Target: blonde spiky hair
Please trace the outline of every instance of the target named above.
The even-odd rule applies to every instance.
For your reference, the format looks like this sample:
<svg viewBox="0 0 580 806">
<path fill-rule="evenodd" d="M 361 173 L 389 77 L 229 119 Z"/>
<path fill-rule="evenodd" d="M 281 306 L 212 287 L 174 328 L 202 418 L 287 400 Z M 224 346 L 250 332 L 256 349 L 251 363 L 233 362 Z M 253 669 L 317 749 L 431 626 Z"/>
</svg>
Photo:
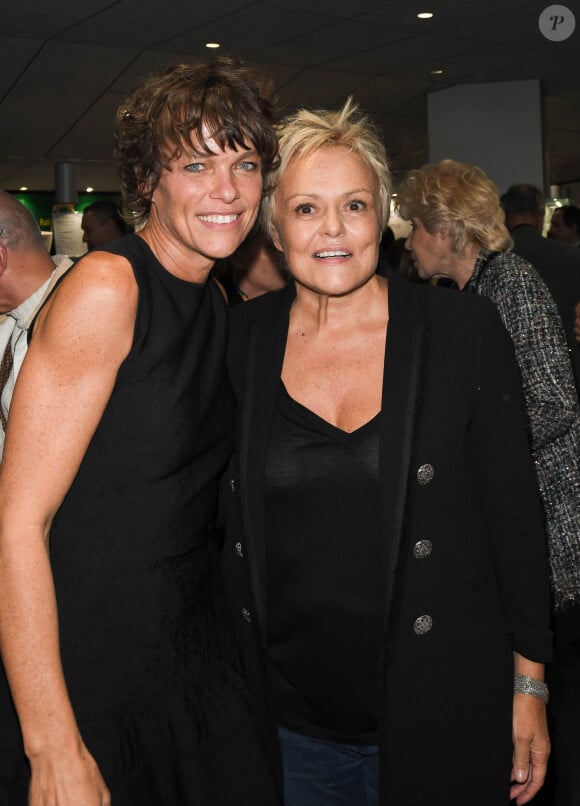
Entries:
<svg viewBox="0 0 580 806">
<path fill-rule="evenodd" d="M 343 107 L 337 111 L 323 109 L 316 110 L 300 109 L 283 119 L 277 127 L 279 142 L 279 153 L 280 161 L 277 169 L 271 176 L 271 182 L 274 189 L 290 164 L 295 158 L 308 156 L 322 147 L 343 146 L 361 157 L 377 177 L 381 204 L 380 210 L 382 230 L 386 227 L 389 218 L 392 183 L 386 152 L 377 128 L 367 115 L 361 113 L 350 96 Z M 274 193 L 270 193 L 263 201 L 262 212 L 262 219 L 265 229 L 271 233 L 275 216 Z"/>
</svg>

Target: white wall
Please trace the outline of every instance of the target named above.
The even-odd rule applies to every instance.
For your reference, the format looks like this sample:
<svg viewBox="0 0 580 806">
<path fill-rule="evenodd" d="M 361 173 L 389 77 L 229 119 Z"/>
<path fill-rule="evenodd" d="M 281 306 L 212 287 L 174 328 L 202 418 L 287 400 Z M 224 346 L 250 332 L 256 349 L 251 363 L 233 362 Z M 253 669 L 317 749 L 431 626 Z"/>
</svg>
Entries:
<svg viewBox="0 0 580 806">
<path fill-rule="evenodd" d="M 428 117 L 429 161 L 434 162 L 449 158 L 477 165 L 482 168 L 503 193 L 512 183 L 530 183 L 545 190 L 545 175 L 543 150 L 541 90 L 539 80 L 460 85 L 428 95 Z"/>
</svg>

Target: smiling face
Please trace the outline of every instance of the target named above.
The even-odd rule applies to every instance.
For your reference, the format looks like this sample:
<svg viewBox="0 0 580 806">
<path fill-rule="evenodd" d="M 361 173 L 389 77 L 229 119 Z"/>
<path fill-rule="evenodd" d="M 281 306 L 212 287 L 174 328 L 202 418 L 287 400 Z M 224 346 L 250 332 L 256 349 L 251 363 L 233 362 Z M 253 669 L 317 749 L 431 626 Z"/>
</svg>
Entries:
<svg viewBox="0 0 580 806">
<path fill-rule="evenodd" d="M 209 156 L 202 149 L 185 151 L 162 171 L 159 181 L 151 197 L 151 214 L 144 233 L 156 253 L 164 258 L 163 262 L 183 264 L 187 260 L 188 274 L 207 273 L 217 258 L 226 258 L 233 253 L 251 230 L 258 212 L 262 193 L 261 161 L 255 150 L 241 148 L 237 150 L 227 147 L 222 150 L 213 139 L 208 137 L 205 142 L 212 152 Z"/>
<path fill-rule="evenodd" d="M 347 294 L 362 286 L 374 275 L 378 260 L 378 250 L 381 233 L 380 223 L 381 209 L 378 180 L 373 171 L 361 157 L 342 146 L 325 146 L 304 157 L 299 156 L 289 163 L 275 190 L 273 218 L 273 237 L 275 245 L 284 252 L 289 268 L 296 282 L 320 295 L 339 296 Z"/>
</svg>

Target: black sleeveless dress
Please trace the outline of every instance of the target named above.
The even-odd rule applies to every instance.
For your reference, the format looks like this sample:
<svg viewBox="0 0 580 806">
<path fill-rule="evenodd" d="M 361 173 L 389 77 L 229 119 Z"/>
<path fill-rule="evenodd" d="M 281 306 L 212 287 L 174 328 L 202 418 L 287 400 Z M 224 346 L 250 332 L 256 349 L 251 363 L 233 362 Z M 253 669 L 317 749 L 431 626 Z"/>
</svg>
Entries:
<svg viewBox="0 0 580 806">
<path fill-rule="evenodd" d="M 84 741 L 98 763 L 116 806 L 202 806 L 275 803 L 269 776 L 251 716 L 221 590 L 215 524 L 219 477 L 230 455 L 233 426 L 233 402 L 224 367 L 227 307 L 214 280 L 193 285 L 164 270 L 143 239 L 134 234 L 109 245 L 106 249 L 131 261 L 140 292 L 132 349 L 119 370 L 115 388 L 73 484 L 55 518 L 51 532 L 50 550 L 58 607 L 62 659 L 67 686 Z M 0 713 L 0 804 L 25 806 L 28 771 L 15 719 L 4 701 Z M 4 679 L 0 699 L 9 698 Z"/>
</svg>

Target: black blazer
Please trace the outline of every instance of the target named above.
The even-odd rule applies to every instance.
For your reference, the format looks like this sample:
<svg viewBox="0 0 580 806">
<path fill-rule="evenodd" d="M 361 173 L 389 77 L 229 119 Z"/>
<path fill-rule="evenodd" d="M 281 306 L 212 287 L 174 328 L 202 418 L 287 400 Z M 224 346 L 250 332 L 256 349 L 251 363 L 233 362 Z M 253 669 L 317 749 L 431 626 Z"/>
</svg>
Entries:
<svg viewBox="0 0 580 806">
<path fill-rule="evenodd" d="M 381 803 L 403 806 L 428 803 L 463 804 L 466 790 L 474 794 L 469 803 L 490 806 L 507 804 L 511 761 L 512 650 L 541 662 L 550 658 L 548 581 L 541 511 L 527 437 L 519 377 L 511 342 L 492 304 L 484 298 L 413 285 L 389 274 L 389 318 L 380 433 L 380 479 L 384 493 L 381 512 L 385 571 L 385 642 L 377 651 L 383 685 L 380 718 Z M 224 487 L 224 505 L 228 527 L 223 559 L 225 579 L 253 693 L 254 705 L 270 742 L 272 758 L 277 754 L 268 707 L 266 552 L 263 475 L 272 412 L 278 389 L 294 286 L 239 306 L 232 314 L 228 365 L 239 406 L 237 448 Z"/>
</svg>

